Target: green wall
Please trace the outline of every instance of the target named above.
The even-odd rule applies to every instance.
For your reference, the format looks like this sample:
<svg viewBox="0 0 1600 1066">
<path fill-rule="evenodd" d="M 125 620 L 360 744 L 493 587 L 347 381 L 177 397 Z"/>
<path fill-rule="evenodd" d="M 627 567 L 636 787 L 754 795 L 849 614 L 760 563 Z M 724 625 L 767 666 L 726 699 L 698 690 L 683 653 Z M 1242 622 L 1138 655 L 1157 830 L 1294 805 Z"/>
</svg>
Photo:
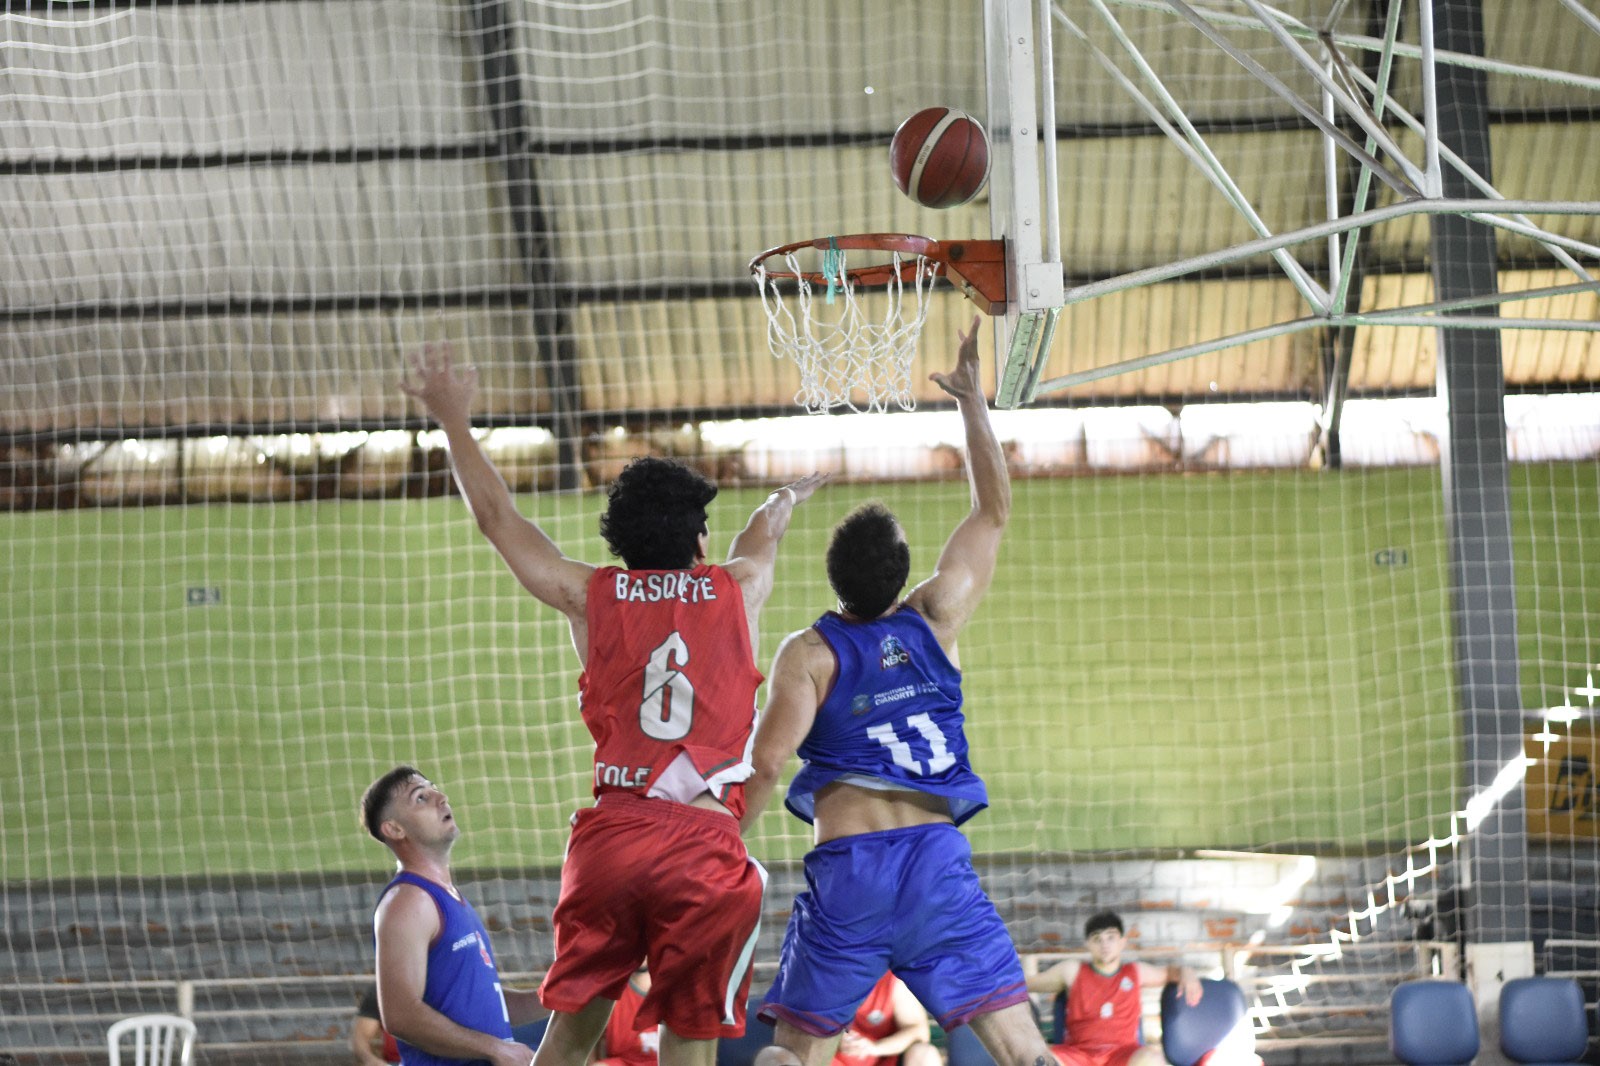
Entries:
<svg viewBox="0 0 1600 1066">
<path fill-rule="evenodd" d="M 0 779 L 0 863 L 6 879 L 374 869 L 387 857 L 355 824 L 355 801 L 365 784 L 394 761 L 414 761 L 448 788 L 465 829 L 457 866 L 516 867 L 558 864 L 570 814 L 587 796 L 589 744 L 575 709 L 576 667 L 564 623 L 519 589 L 455 499 L 50 512 L 4 516 L 3 757 L 11 763 Z M 994 807 L 969 825 L 980 853 L 1366 843 L 1416 839 L 1441 829 L 1453 801 L 1456 749 L 1438 472 L 1424 470 L 1022 480 L 996 586 L 961 642 L 974 761 L 990 783 Z M 1525 690 L 1530 704 L 1552 703 L 1596 655 L 1590 607 L 1600 583 L 1600 544 L 1583 538 L 1598 508 L 1595 465 L 1517 467 L 1515 493 Z M 920 576 L 968 502 L 962 482 L 828 487 L 800 512 L 779 564 L 779 590 L 766 614 L 762 665 L 781 636 L 831 604 L 819 562 L 830 524 L 860 499 L 884 498 L 905 520 Z M 519 501 L 574 556 L 600 561 L 595 495 L 548 495 Z M 757 826 L 752 850 L 772 860 L 798 856 L 806 844 L 800 825 L 775 809 Z M 728 490 L 716 504 L 717 553 L 764 492 Z M 188 588 L 220 589 L 221 603 L 187 606 Z M 1382 549 L 1403 549 L 1406 566 L 1375 565 Z"/>
</svg>

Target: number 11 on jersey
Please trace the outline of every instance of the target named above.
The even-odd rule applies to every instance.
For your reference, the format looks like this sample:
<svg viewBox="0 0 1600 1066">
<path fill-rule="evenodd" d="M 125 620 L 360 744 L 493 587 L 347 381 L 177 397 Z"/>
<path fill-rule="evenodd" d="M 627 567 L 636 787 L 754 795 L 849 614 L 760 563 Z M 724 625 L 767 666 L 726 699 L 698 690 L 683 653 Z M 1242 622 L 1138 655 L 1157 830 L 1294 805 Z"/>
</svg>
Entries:
<svg viewBox="0 0 1600 1066">
<path fill-rule="evenodd" d="M 900 739 L 893 723 L 883 723 L 867 728 L 867 735 L 888 749 L 895 764 L 917 776 L 940 773 L 955 764 L 957 758 L 949 752 L 945 737 L 927 713 L 911 715 L 903 722 L 926 742 L 929 753 L 925 770 L 922 761 L 913 756 L 910 744 Z"/>
</svg>

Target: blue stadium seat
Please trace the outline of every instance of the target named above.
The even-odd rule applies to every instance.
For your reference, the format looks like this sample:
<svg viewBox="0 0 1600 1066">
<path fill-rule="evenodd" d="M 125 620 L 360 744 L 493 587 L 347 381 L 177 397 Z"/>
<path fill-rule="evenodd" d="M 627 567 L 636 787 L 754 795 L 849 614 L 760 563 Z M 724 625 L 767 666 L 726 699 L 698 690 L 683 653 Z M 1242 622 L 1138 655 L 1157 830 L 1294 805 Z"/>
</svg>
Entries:
<svg viewBox="0 0 1600 1066">
<path fill-rule="evenodd" d="M 969 1025 L 960 1025 L 946 1032 L 946 1046 L 948 1066 L 996 1066 L 995 1061 Z"/>
<path fill-rule="evenodd" d="M 1172 1066 L 1243 1066 L 1258 1062 L 1254 1050 L 1254 1033 L 1248 1020 L 1245 999 L 1239 987 L 1230 980 L 1201 979 L 1202 993 L 1200 1002 L 1190 1007 L 1184 1000 L 1177 985 L 1170 983 L 1164 987 L 1161 997 L 1162 1044 L 1165 1057 Z"/>
<path fill-rule="evenodd" d="M 1510 980 L 1501 989 L 1499 1006 L 1500 1048 L 1509 1059 L 1525 1066 L 1556 1066 L 1579 1062 L 1585 1056 L 1589 1035 L 1583 992 L 1575 980 L 1547 977 L 1529 977 Z"/>
<path fill-rule="evenodd" d="M 774 1037 L 774 1026 L 757 1018 L 756 1014 L 761 1004 L 761 997 L 752 997 L 748 1003 L 745 1035 L 737 1038 L 720 1038 L 717 1045 L 716 1066 L 750 1066 L 757 1054 L 764 1048 L 772 1044 Z"/>
<path fill-rule="evenodd" d="M 1435 979 L 1423 979 L 1403 983 L 1395 988 L 1390 998 L 1390 1050 L 1397 1060 L 1407 1066 L 1467 1066 L 1479 1053 L 1478 1023 L 1472 993 L 1460 982 Z"/>
</svg>

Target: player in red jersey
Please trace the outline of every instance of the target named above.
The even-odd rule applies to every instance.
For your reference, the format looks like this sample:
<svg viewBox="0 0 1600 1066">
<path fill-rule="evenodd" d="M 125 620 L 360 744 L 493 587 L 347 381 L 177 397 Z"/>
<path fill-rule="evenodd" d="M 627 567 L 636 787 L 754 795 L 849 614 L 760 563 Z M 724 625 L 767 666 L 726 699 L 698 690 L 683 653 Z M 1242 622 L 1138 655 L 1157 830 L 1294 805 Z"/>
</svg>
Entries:
<svg viewBox="0 0 1600 1066">
<path fill-rule="evenodd" d="M 355 1066 L 383 1066 L 400 1063 L 400 1051 L 394 1036 L 382 1027 L 378 1001 L 377 986 L 375 981 L 368 986 L 360 999 L 352 1025 L 350 1044 L 355 1060 Z"/>
<path fill-rule="evenodd" d="M 887 971 L 868 994 L 845 1031 L 832 1061 L 833 1066 L 941 1066 L 943 1060 L 931 1043 L 931 1030 L 927 1012 L 905 984 Z"/>
<path fill-rule="evenodd" d="M 1088 964 L 1069 959 L 1028 978 L 1029 993 L 1067 994 L 1066 1043 L 1050 1046 L 1063 1066 L 1167 1066 L 1161 1047 L 1141 1043 L 1142 987 L 1146 984 L 1170 981 L 1176 983 L 1190 1006 L 1199 1003 L 1203 988 L 1194 970 L 1176 965 L 1165 967 L 1121 959 L 1126 943 L 1121 917 L 1107 910 L 1091 916 L 1085 924 L 1085 941 L 1090 957 Z"/>
<path fill-rule="evenodd" d="M 647 967 L 641 967 L 629 980 L 616 1004 L 597 1048 L 597 1057 L 594 1066 L 658 1066 L 659 1032 L 654 1028 L 641 1032 L 636 1030 L 635 1019 L 653 982 Z"/>
<path fill-rule="evenodd" d="M 553 1016 L 537 1054 L 537 1066 L 584 1066 L 630 976 L 647 957 L 654 982 L 636 1017 L 636 1029 L 663 1025 L 660 1058 L 667 1066 L 711 1066 L 718 1037 L 741 1035 L 765 873 L 749 858 L 738 833 L 760 674 L 754 664 L 759 612 L 771 593 L 777 548 L 797 506 L 826 479 L 813 474 L 772 493 L 733 540 L 725 564 L 708 564 L 707 507 L 718 491 L 710 481 L 675 461 L 647 457 L 631 461 L 610 487 L 599 531 L 624 568 L 597 566 L 567 557 L 539 527 L 516 511 L 510 492 L 471 434 L 470 413 L 477 373 L 453 368 L 449 346 L 428 346 L 400 388 L 423 404 L 446 433 L 458 486 L 481 530 L 529 593 L 566 616 L 582 671 L 579 684 L 583 718 L 595 741 L 594 806 L 575 815 L 554 916 L 556 957 L 539 992 Z"/>
</svg>

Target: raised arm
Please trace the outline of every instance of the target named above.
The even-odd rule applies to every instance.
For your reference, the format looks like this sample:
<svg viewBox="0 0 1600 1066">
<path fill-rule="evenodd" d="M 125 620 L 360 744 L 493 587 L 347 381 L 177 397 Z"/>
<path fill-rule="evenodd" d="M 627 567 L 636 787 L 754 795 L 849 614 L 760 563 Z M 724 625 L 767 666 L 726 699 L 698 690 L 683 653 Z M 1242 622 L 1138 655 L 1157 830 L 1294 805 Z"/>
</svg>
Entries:
<svg viewBox="0 0 1600 1066">
<path fill-rule="evenodd" d="M 527 1066 L 532 1060 L 532 1050 L 516 1042 L 464 1027 L 422 1001 L 426 985 L 428 947 L 440 927 L 437 907 L 424 891 L 404 884 L 390 891 L 379 905 L 374 921 L 377 945 L 377 972 L 380 1012 L 391 1033 L 407 1043 L 440 1057 L 487 1060 L 495 1066 Z"/>
<path fill-rule="evenodd" d="M 1011 493 L 1005 458 L 990 421 L 988 407 L 982 389 L 976 342 L 981 319 L 975 317 L 968 332 L 960 335 L 957 364 L 948 374 L 933 373 L 930 378 L 955 399 L 961 414 L 967 446 L 967 470 L 972 500 L 971 512 L 958 524 L 943 548 L 933 574 L 912 590 L 906 601 L 922 614 L 947 652 L 953 652 L 958 632 L 968 622 L 991 583 L 997 562 L 1001 538 L 1010 513 Z"/>
<path fill-rule="evenodd" d="M 1186 1003 L 1191 1006 L 1198 1004 L 1202 997 L 1203 988 L 1196 971 L 1189 967 L 1175 962 L 1164 967 L 1144 962 L 1138 962 L 1141 984 L 1152 987 L 1158 987 L 1166 983 L 1171 983 L 1177 986 Z"/>
<path fill-rule="evenodd" d="M 525 588 L 541 601 L 563 612 L 577 624 L 582 624 L 591 565 L 567 558 L 542 530 L 516 510 L 509 489 L 472 434 L 469 416 L 478 381 L 475 367 L 455 368 L 450 345 L 429 345 L 412 359 L 412 368 L 400 385 L 401 391 L 421 402 L 446 434 L 456 482 L 478 526 Z"/>
<path fill-rule="evenodd" d="M 813 473 L 778 489 L 753 511 L 746 525 L 731 541 L 726 568 L 741 585 L 747 608 L 753 618 L 770 596 L 778 547 L 789 526 L 794 508 L 807 499 L 830 478 L 828 474 Z"/>
<path fill-rule="evenodd" d="M 813 473 L 777 490 L 752 512 L 747 524 L 730 543 L 728 560 L 723 566 L 739 584 L 744 601 L 746 623 L 752 651 L 760 647 L 760 614 L 772 592 L 776 557 L 779 544 L 787 530 L 795 507 L 813 494 L 831 475 Z"/>
<path fill-rule="evenodd" d="M 766 808 L 785 766 L 809 733 L 824 694 L 815 675 L 817 656 L 830 654 L 815 630 L 807 629 L 790 634 L 780 646 L 775 657 L 768 686 L 768 698 L 753 739 L 752 753 L 753 775 L 745 784 L 746 810 L 741 820 L 741 831 L 747 832 Z"/>
</svg>

